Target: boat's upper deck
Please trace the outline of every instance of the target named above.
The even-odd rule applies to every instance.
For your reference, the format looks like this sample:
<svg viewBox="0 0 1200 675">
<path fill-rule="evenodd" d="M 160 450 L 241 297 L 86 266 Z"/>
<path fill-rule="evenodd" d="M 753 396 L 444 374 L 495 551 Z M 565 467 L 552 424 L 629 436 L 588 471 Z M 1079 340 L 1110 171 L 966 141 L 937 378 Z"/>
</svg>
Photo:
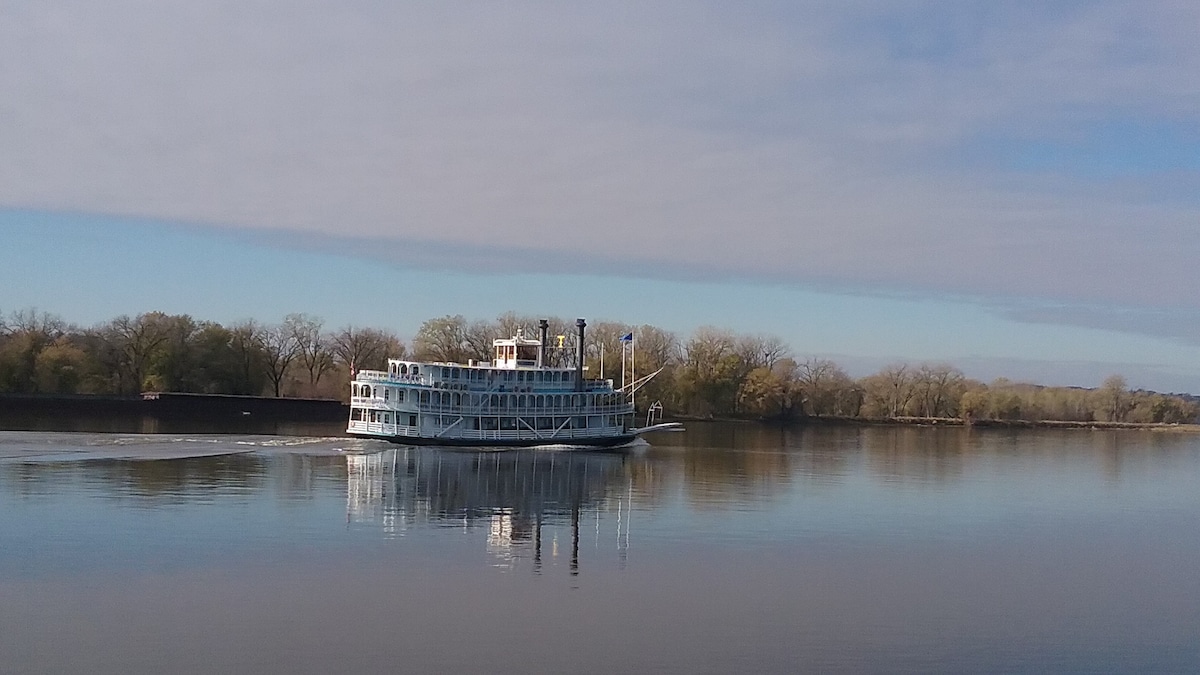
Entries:
<svg viewBox="0 0 1200 675">
<path fill-rule="evenodd" d="M 412 385 L 443 389 L 469 391 L 491 391 L 504 390 L 511 391 L 568 392 L 575 390 L 575 370 L 571 368 L 505 365 L 499 366 L 489 363 L 475 363 L 467 365 L 452 363 L 436 363 L 389 359 L 388 371 L 362 370 L 356 374 L 355 380 L 361 382 L 381 382 Z M 583 391 L 610 391 L 614 388 L 612 380 L 593 380 L 585 379 Z"/>
</svg>

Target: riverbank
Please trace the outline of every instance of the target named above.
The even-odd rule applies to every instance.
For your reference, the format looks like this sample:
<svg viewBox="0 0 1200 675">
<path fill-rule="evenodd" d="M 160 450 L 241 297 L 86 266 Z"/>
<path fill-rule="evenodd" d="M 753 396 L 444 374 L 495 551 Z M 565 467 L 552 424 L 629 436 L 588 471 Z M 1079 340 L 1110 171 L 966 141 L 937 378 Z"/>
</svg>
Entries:
<svg viewBox="0 0 1200 675">
<path fill-rule="evenodd" d="M 190 393 L 149 392 L 136 396 L 0 394 L 0 430 L 21 431 L 68 431 L 134 433 L 254 433 L 288 435 L 343 435 L 349 414 L 348 406 L 335 399 L 283 398 Z M 783 426 L 905 426 L 1022 429 L 1117 429 L 1188 433 L 1200 433 L 1200 424 L 1180 424 L 1086 421 L 974 419 L 969 422 L 959 418 L 905 416 L 889 417 L 809 416 L 784 420 L 749 417 L 704 417 L 674 416 L 677 421 L 712 421 Z"/>
<path fill-rule="evenodd" d="M 701 417 L 675 416 L 676 421 L 713 421 L 791 426 L 815 425 L 824 426 L 904 426 L 1019 429 L 1095 429 L 1118 430 L 1148 430 L 1164 432 L 1200 433 L 1200 424 L 1147 423 L 1095 421 L 1042 420 L 1014 420 L 982 419 L 966 420 L 959 418 L 904 416 L 893 417 L 808 416 L 786 420 L 745 417 Z"/>
</svg>

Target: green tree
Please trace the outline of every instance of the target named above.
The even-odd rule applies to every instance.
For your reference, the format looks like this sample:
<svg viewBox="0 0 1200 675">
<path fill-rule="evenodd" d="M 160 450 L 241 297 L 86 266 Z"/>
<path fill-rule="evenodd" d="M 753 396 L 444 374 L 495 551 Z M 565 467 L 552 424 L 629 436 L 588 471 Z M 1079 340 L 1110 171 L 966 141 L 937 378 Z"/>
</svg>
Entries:
<svg viewBox="0 0 1200 675">
<path fill-rule="evenodd" d="M 738 403 L 741 411 L 758 417 L 785 419 L 793 417 L 798 410 L 803 415 L 803 407 L 798 405 L 801 395 L 801 389 L 797 375 L 797 364 L 792 358 L 781 358 L 770 367 L 760 366 L 749 372 L 742 382 L 738 395 Z"/>
<path fill-rule="evenodd" d="M 64 394 L 73 394 L 78 392 L 86 370 L 86 355 L 83 350 L 74 345 L 70 337 L 64 335 L 38 353 L 35 365 L 37 391 L 45 393 Z"/>
</svg>

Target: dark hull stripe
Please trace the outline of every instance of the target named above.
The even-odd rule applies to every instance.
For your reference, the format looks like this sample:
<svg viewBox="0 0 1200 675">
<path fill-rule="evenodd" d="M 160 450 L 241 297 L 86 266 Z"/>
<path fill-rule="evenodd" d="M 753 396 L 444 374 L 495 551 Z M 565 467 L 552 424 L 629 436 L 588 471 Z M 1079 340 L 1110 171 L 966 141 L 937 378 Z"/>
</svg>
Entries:
<svg viewBox="0 0 1200 675">
<path fill-rule="evenodd" d="M 612 447 L 629 443 L 637 438 L 637 434 L 627 434 L 616 436 L 568 439 L 487 439 L 435 438 L 408 436 L 386 436 L 349 432 L 351 436 L 367 439 L 386 440 L 396 444 L 456 447 L 478 447 L 482 448 L 501 447 L 509 447 L 514 448 L 553 445 L 584 447 Z"/>
</svg>

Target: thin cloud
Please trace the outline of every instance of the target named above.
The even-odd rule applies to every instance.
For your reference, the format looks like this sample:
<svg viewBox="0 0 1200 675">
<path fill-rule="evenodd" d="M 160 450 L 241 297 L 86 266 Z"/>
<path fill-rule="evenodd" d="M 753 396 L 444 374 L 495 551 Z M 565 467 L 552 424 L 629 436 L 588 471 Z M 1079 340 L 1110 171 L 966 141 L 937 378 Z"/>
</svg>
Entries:
<svg viewBox="0 0 1200 675">
<path fill-rule="evenodd" d="M 1192 288 L 1200 200 L 1186 188 L 1200 181 L 1194 165 L 1145 166 L 1098 176 L 1061 161 L 1025 167 L 997 147 L 1068 148 L 1080 142 L 1080 126 L 1102 134 L 1150 125 L 1185 144 L 1200 115 L 1200 48 L 1186 27 L 1200 23 L 1200 12 L 1189 3 L 1086 3 L 1046 7 L 1039 3 L 942 3 L 880 10 L 876 3 L 700 4 L 695 3 L 383 5 L 262 1 L 178 6 L 134 3 L 16 3 L 0 30 L 0 205 L 83 211 L 235 226 L 289 240 L 371 242 L 373 250 L 416 246 L 445 251 L 438 264 L 475 267 L 492 252 L 511 254 L 525 266 L 552 259 L 592 273 L 633 266 L 684 277 L 710 275 L 986 296 L 1025 296 L 1075 303 L 1200 308 Z M 1128 148 L 1094 139 L 1089 148 Z"/>
<path fill-rule="evenodd" d="M 1200 310 L 1192 308 L 1137 308 L 1081 305 L 1040 306 L 1013 308 L 1003 311 L 1003 315 L 1010 319 L 1023 322 L 1059 325 L 1070 325 L 1114 331 L 1137 335 L 1146 335 L 1169 339 L 1182 344 L 1200 345 Z"/>
</svg>

